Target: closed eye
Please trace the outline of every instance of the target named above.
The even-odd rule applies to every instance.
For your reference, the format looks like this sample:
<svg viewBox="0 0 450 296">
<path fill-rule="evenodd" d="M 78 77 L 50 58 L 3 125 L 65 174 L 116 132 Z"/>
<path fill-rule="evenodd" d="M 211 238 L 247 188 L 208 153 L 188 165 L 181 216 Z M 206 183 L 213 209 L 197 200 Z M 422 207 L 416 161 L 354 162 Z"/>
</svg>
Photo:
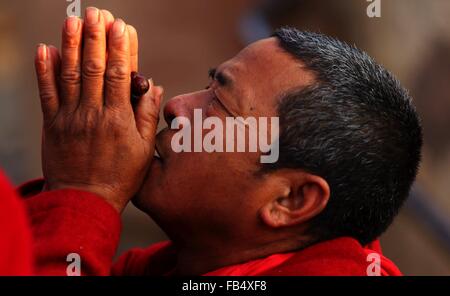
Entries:
<svg viewBox="0 0 450 296">
<path fill-rule="evenodd" d="M 222 72 L 218 72 L 216 68 L 213 68 L 208 71 L 208 75 L 211 80 L 214 81 L 218 82 L 219 85 L 224 86 L 228 85 L 229 83 L 229 78 Z"/>
</svg>

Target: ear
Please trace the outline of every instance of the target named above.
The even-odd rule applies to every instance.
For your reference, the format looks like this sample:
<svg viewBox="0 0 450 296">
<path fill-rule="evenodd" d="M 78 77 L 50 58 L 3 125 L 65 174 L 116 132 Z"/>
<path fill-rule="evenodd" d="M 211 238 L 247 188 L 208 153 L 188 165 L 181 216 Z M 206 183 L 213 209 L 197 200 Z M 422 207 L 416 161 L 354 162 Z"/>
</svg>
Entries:
<svg viewBox="0 0 450 296">
<path fill-rule="evenodd" d="M 327 204 L 330 196 L 330 189 L 328 184 L 323 178 L 306 172 L 295 170 L 284 170 L 273 173 L 275 179 L 271 178 L 272 182 L 276 182 L 276 184 L 272 184 L 271 198 L 260 210 L 259 214 L 263 222 L 270 227 L 274 228 L 285 227 L 302 224 L 311 219 L 323 211 Z"/>
</svg>

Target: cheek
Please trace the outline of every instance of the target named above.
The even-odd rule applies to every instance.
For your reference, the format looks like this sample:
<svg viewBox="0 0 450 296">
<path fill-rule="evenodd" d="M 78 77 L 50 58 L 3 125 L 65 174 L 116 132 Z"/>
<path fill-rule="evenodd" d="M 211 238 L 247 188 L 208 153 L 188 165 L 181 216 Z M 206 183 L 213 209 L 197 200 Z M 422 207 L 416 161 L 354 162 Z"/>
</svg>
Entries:
<svg viewBox="0 0 450 296">
<path fill-rule="evenodd" d="M 179 154 L 172 154 L 170 158 L 164 164 L 152 163 L 150 170 L 138 196 L 140 201 L 145 201 L 150 206 L 154 206 L 161 203 L 170 206 L 184 206 L 194 199 L 200 199 L 209 193 L 214 193 L 213 184 L 220 184 L 221 171 L 216 169 L 219 165 L 214 154 L 198 153 L 181 153 Z"/>
<path fill-rule="evenodd" d="M 247 204 L 253 177 L 250 172 L 253 168 L 249 167 L 247 153 L 182 153 L 173 155 L 161 166 L 153 164 L 135 203 L 137 207 L 152 215 L 178 216 L 182 215 L 186 219 L 206 219 L 211 215 L 216 215 L 218 219 L 227 219 L 244 209 L 243 205 Z M 201 213 L 207 215 L 201 218 Z"/>
</svg>

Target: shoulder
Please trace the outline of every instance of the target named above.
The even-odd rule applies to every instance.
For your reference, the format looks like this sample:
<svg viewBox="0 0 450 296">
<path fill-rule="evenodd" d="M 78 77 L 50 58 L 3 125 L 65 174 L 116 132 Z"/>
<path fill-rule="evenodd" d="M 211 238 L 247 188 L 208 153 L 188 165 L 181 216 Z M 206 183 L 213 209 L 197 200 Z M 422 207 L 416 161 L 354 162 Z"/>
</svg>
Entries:
<svg viewBox="0 0 450 296">
<path fill-rule="evenodd" d="M 380 249 L 376 250 L 361 246 L 355 239 L 347 237 L 344 237 L 322 242 L 299 251 L 287 261 L 283 264 L 272 269 L 267 273 L 273 275 L 317 276 L 367 276 L 368 269 L 373 261 L 374 257 L 368 255 L 375 254 L 379 259 L 380 275 L 402 275 L 397 267 L 388 259 L 380 253 Z"/>
<path fill-rule="evenodd" d="M 176 258 L 176 254 L 172 244 L 170 241 L 166 241 L 154 244 L 147 248 L 135 248 L 128 251 L 121 255 L 118 260 L 114 265 L 112 269 L 112 275 L 121 276 L 163 275 L 168 274 L 174 267 Z"/>
</svg>

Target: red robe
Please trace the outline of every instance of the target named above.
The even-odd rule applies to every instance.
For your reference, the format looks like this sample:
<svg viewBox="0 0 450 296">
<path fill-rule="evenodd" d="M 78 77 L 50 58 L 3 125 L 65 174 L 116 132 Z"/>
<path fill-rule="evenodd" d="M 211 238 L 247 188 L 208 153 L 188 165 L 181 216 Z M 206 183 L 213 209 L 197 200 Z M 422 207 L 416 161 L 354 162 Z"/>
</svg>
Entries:
<svg viewBox="0 0 450 296">
<path fill-rule="evenodd" d="M 11 275 L 32 275 L 32 260 L 31 235 L 25 211 L 24 205 L 7 179 L 0 170 L 0 259 L 0 276 Z"/>
<path fill-rule="evenodd" d="M 87 275 L 171 275 L 175 266 L 176 253 L 170 242 L 162 242 L 145 249 L 134 249 L 121 256 L 116 264 L 111 264 L 118 244 L 121 227 L 120 216 L 110 205 L 94 194 L 76 190 L 61 190 L 41 193 L 43 182 L 39 180 L 24 184 L 20 189 L 21 194 L 26 197 L 26 203 L 31 221 L 32 232 L 35 239 L 34 248 L 36 259 L 36 273 L 42 275 L 66 275 L 67 264 L 67 254 L 78 253 L 81 258 L 81 273 Z M 368 254 L 377 253 L 381 260 L 381 275 L 402 275 L 397 267 L 388 259 L 382 256 L 378 241 L 365 248 L 352 238 L 343 237 L 314 245 L 296 252 L 272 255 L 268 257 L 218 269 L 204 275 L 290 275 L 367 275 L 367 268 L 371 262 L 367 262 Z"/>
</svg>

